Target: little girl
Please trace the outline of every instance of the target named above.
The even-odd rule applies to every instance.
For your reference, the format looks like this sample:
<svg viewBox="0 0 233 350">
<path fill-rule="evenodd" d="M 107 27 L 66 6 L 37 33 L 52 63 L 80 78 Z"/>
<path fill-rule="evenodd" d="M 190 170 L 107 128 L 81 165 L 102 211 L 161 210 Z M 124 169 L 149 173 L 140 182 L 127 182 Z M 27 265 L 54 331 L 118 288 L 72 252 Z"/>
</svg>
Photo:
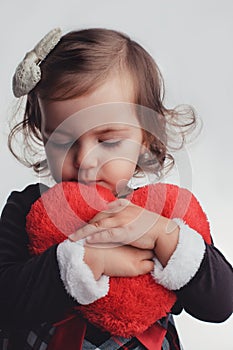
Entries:
<svg viewBox="0 0 233 350">
<path fill-rule="evenodd" d="M 105 296 L 107 285 L 103 288 L 105 276 L 137 276 L 154 270 L 154 257 L 161 262 L 160 272 L 153 271 L 156 281 L 176 293 L 177 301 L 166 319 L 158 320 L 159 324 L 167 330 L 163 339 L 151 331 L 151 342 L 143 343 L 140 337 L 126 338 L 114 337 L 87 322 L 85 334 L 75 331 L 76 338 L 67 344 L 61 339 L 58 349 L 167 349 L 182 349 L 171 314 L 179 314 L 183 309 L 195 318 L 209 322 L 222 322 L 231 315 L 233 287 L 231 266 L 214 246 L 206 244 L 200 235 L 191 229 L 184 245 L 182 239 L 188 226 L 148 211 L 127 202 L 124 198 L 134 188 L 145 185 L 153 174 L 158 178 L 173 165 L 173 158 L 167 151 L 173 135 L 181 148 L 184 140 L 184 131 L 195 125 L 195 116 L 192 110 L 182 122 L 183 111 L 166 109 L 163 103 L 162 80 L 157 65 L 149 54 L 138 44 L 122 33 L 105 29 L 89 29 L 71 32 L 61 37 L 60 29 L 55 29 L 43 38 L 25 57 L 16 70 L 13 80 L 13 90 L 16 97 L 27 96 L 24 119 L 14 126 L 9 137 L 9 146 L 15 156 L 38 172 L 48 171 L 56 182 L 75 181 L 91 186 L 98 184 L 109 189 L 119 199 L 109 206 L 108 211 L 99 213 L 88 223 L 61 243 L 53 246 L 39 256 L 31 257 L 28 248 L 28 236 L 25 229 L 25 220 L 32 204 L 49 188 L 45 185 L 31 184 L 21 192 L 15 191 L 11 194 L 3 211 L 0 224 L 0 332 L 1 349 L 21 350 L 32 349 L 52 349 L 56 332 L 67 311 L 82 300 L 85 305 Z M 74 291 L 64 277 L 67 270 L 73 269 L 74 277 L 79 274 L 79 269 L 70 258 L 78 253 L 79 246 L 75 241 L 86 241 L 83 264 L 92 272 L 93 283 L 84 281 L 78 290 Z M 13 141 L 18 132 L 23 132 L 25 142 L 22 146 L 25 159 L 21 158 L 13 148 Z M 185 266 L 187 254 L 196 263 L 188 265 L 182 275 L 175 273 L 177 266 Z M 33 142 L 45 149 L 46 158 L 30 160 L 39 154 L 33 147 Z M 107 249 L 102 246 L 95 250 L 96 243 L 112 245 Z"/>
</svg>

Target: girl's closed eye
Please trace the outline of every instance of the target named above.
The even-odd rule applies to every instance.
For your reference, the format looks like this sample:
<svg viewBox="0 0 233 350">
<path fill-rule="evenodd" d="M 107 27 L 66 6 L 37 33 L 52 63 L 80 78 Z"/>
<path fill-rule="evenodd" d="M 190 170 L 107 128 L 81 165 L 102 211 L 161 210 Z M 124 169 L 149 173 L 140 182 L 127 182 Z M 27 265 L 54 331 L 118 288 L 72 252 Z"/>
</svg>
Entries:
<svg viewBox="0 0 233 350">
<path fill-rule="evenodd" d="M 71 148 L 74 142 L 75 141 L 64 142 L 50 141 L 50 143 L 53 147 L 61 149 L 64 149 Z"/>
<path fill-rule="evenodd" d="M 118 146 L 120 146 L 121 142 L 122 144 L 122 139 L 109 139 L 107 140 L 100 140 L 98 141 L 103 147 L 108 148 L 114 148 Z"/>
</svg>

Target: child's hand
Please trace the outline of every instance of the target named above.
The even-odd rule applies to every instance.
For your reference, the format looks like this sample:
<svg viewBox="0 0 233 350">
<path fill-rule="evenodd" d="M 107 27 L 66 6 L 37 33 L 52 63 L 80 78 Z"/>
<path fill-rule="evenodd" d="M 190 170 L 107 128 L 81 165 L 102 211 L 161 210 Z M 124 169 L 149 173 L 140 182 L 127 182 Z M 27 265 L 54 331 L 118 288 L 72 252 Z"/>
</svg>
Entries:
<svg viewBox="0 0 233 350">
<path fill-rule="evenodd" d="M 68 237 L 74 241 L 86 238 L 88 243 L 94 244 L 99 243 L 104 243 L 127 244 L 142 249 L 153 249 L 156 255 L 162 264 L 165 265 L 176 248 L 179 232 L 179 228 L 176 223 L 171 220 L 152 212 L 151 212 L 124 199 L 120 199 L 110 203 L 107 211 L 103 211 L 97 214 L 88 224 L 80 229 L 75 233 Z"/>
<path fill-rule="evenodd" d="M 93 247 L 89 246 L 85 246 L 85 252 L 84 259 L 85 263 L 89 266 L 93 273 L 96 280 L 100 278 L 102 274 L 109 276 L 127 277 L 131 277 L 140 275 L 145 274 L 153 270 L 154 264 L 152 260 L 154 256 L 153 252 L 149 250 L 143 250 L 129 246 L 122 246 L 111 248 L 107 247 L 103 248 L 97 247 Z"/>
<path fill-rule="evenodd" d="M 124 199 L 120 199 L 110 203 L 107 210 L 99 213 L 89 222 L 89 224 L 81 228 L 75 233 L 69 236 L 70 239 L 75 241 L 83 238 L 87 238 L 87 242 L 92 244 L 97 243 L 105 243 L 128 244 L 143 249 L 154 249 L 159 234 L 166 229 L 167 219 L 153 212 L 151 212 Z"/>
</svg>

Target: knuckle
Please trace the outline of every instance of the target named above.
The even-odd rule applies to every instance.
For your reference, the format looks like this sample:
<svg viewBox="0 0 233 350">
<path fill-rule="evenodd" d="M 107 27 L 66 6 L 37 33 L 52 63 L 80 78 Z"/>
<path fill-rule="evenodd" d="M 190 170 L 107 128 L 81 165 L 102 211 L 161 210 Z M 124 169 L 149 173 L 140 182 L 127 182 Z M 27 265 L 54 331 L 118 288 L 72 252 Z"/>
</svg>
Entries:
<svg viewBox="0 0 233 350">
<path fill-rule="evenodd" d="M 117 201 L 120 201 L 118 202 L 121 206 L 122 205 L 128 204 L 129 201 L 127 199 L 121 198 Z"/>
<path fill-rule="evenodd" d="M 114 233 L 112 229 L 110 228 L 105 231 L 107 235 L 108 236 L 113 239 L 114 237 Z"/>
<path fill-rule="evenodd" d="M 118 200 L 118 204 L 120 208 L 121 207 L 123 209 L 129 206 L 130 203 L 131 202 L 126 199 L 122 198 Z"/>
<path fill-rule="evenodd" d="M 105 225 L 106 219 L 101 218 L 101 220 L 100 218 L 97 222 L 97 226 L 95 226 L 99 228 L 100 227 L 105 227 Z"/>
<path fill-rule="evenodd" d="M 107 218 L 103 218 L 99 220 L 98 219 L 97 225 L 98 223 L 98 227 L 108 228 L 108 226 L 112 225 L 112 219 Z"/>
</svg>

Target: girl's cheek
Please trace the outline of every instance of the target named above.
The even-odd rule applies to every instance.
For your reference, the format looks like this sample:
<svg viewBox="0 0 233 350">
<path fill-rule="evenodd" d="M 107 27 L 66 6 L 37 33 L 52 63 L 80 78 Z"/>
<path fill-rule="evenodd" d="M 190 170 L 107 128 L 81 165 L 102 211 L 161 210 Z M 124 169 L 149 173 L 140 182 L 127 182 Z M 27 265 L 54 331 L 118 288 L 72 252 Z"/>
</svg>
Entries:
<svg viewBox="0 0 233 350">
<path fill-rule="evenodd" d="M 67 178 L 69 172 L 70 172 L 69 168 L 70 168 L 67 158 L 63 156 L 60 156 L 56 153 L 58 152 L 48 151 L 47 154 L 47 158 L 49 169 L 52 175 L 56 182 L 60 182 L 64 177 L 65 176 Z"/>
</svg>

